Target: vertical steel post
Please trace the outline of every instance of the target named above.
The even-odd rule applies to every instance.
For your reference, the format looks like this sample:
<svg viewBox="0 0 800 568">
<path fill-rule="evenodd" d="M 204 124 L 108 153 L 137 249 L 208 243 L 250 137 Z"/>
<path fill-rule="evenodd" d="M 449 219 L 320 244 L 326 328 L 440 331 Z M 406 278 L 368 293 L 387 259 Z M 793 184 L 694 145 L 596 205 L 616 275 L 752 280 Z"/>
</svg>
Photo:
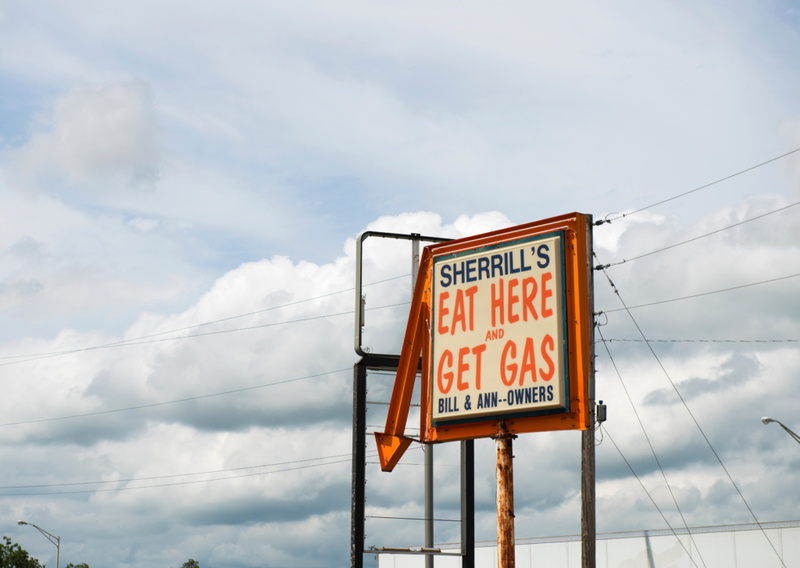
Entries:
<svg viewBox="0 0 800 568">
<path fill-rule="evenodd" d="M 515 436 L 509 433 L 505 423 L 501 422 L 497 433 L 494 437 L 496 444 L 497 512 L 497 540 L 498 568 L 515 568 L 514 505 L 513 498 L 513 446 L 512 441 Z"/>
<path fill-rule="evenodd" d="M 363 568 L 363 556 L 365 532 L 364 528 L 365 512 L 365 484 L 366 406 L 367 365 L 363 359 L 358 363 L 354 365 L 353 392 L 353 433 L 351 505 L 351 568 Z"/>
<path fill-rule="evenodd" d="M 588 309 L 588 313 L 580 317 L 590 317 L 589 366 L 588 404 L 590 413 L 588 429 L 582 432 L 582 477 L 581 484 L 582 500 L 581 523 L 582 545 L 582 568 L 596 568 L 596 522 L 595 499 L 595 442 L 594 438 L 595 414 L 595 360 L 594 337 L 594 297 L 593 276 L 594 272 L 592 251 L 593 247 L 593 219 L 591 215 L 586 215 L 586 240 Z"/>
<path fill-rule="evenodd" d="M 433 474 L 433 447 L 429 444 L 423 444 L 424 462 L 424 544 L 425 548 L 433 548 L 434 544 L 434 526 L 433 487 L 434 483 Z M 412 290 L 415 289 L 419 269 L 420 255 L 420 235 L 412 232 Z M 425 558 L 425 568 L 433 568 L 434 559 L 432 555 L 428 554 Z"/>
<path fill-rule="evenodd" d="M 474 517 L 474 440 L 461 440 L 461 542 L 462 568 L 475 568 L 475 540 Z"/>
</svg>

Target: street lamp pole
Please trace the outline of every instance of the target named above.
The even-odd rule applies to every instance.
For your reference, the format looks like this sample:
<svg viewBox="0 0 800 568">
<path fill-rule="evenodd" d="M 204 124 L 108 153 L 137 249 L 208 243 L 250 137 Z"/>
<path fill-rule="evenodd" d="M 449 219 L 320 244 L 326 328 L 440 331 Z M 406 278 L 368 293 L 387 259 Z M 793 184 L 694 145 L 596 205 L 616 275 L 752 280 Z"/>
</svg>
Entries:
<svg viewBox="0 0 800 568">
<path fill-rule="evenodd" d="M 763 417 L 761 420 L 765 425 L 774 422 L 778 424 L 796 441 L 800 444 L 800 436 L 791 430 L 779 421 L 768 417 Z"/>
<path fill-rule="evenodd" d="M 60 537 L 52 534 L 46 531 L 40 527 L 32 523 L 27 522 L 22 520 L 18 520 L 18 525 L 27 525 L 31 526 L 35 528 L 42 534 L 53 544 L 57 547 L 57 559 L 56 568 L 59 568 L 60 550 Z"/>
</svg>

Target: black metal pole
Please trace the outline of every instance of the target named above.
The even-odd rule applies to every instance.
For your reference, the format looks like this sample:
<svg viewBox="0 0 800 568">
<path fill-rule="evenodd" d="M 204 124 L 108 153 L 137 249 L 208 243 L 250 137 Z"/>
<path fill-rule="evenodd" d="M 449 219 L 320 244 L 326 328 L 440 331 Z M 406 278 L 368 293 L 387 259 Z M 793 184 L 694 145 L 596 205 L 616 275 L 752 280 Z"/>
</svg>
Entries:
<svg viewBox="0 0 800 568">
<path fill-rule="evenodd" d="M 351 515 L 351 568 L 363 568 L 363 558 L 365 531 L 365 478 L 366 412 L 366 400 L 367 366 L 363 359 L 354 365 L 353 392 L 353 430 Z"/>
<path fill-rule="evenodd" d="M 461 539 L 462 568 L 475 568 L 475 528 L 474 524 L 475 516 L 474 487 L 475 483 L 474 468 L 474 440 L 462 440 L 461 445 Z"/>
</svg>

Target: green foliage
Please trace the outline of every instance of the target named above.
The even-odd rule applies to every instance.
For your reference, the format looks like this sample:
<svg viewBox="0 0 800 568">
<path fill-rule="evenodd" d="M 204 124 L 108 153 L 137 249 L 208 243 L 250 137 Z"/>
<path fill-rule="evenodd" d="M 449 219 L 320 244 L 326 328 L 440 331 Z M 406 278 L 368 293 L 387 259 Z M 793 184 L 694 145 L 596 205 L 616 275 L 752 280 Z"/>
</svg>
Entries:
<svg viewBox="0 0 800 568">
<path fill-rule="evenodd" d="M 30 557 L 27 551 L 23 550 L 18 544 L 12 542 L 7 536 L 3 537 L 4 544 L 0 542 L 0 568 L 45 568 L 40 564 L 38 560 Z"/>
<path fill-rule="evenodd" d="M 190 559 L 181 566 L 181 568 L 200 568 L 200 567 L 199 563 L 195 560 L 190 558 Z"/>
<path fill-rule="evenodd" d="M 76 565 L 71 563 L 69 564 L 68 564 L 66 568 L 89 568 L 89 565 L 85 563 L 78 564 Z"/>
</svg>

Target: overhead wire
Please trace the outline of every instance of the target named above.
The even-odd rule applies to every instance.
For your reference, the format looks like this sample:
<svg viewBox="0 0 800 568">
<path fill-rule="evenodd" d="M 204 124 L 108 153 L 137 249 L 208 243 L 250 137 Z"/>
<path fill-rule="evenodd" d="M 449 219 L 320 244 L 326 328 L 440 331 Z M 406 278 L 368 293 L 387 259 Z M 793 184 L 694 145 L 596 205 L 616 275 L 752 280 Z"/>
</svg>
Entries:
<svg viewBox="0 0 800 568">
<path fill-rule="evenodd" d="M 153 480 L 201 475 L 205 475 L 271 467 L 316 461 L 349 457 L 352 453 L 325 456 L 280 462 L 206 471 L 143 477 L 103 480 L 46 484 L 0 486 L 0 489 L 26 489 L 56 487 L 70 486 L 93 485 L 134 482 L 139 481 L 149 481 Z"/>
<path fill-rule="evenodd" d="M 122 408 L 71 415 L 23 421 L 0 423 L 0 427 L 21 425 L 56 421 L 87 417 L 138 410 L 198 400 L 259 389 L 334 374 L 353 370 L 350 368 L 346 368 L 279 381 L 208 394 L 134 406 Z"/>
<path fill-rule="evenodd" d="M 652 343 L 795 343 L 800 342 L 799 339 L 745 339 L 649 339 L 645 340 L 641 339 L 615 338 L 605 338 L 595 343 L 607 342 L 605 343 L 620 342 L 631 342 L 642 343 L 646 341 Z"/>
<path fill-rule="evenodd" d="M 112 492 L 159 488 L 204 483 L 258 476 L 267 475 L 271 474 L 326 466 L 349 462 L 353 459 L 349 456 L 348 458 L 319 464 L 313 464 L 262 472 L 251 473 L 203 480 L 196 480 L 167 483 L 143 486 L 100 489 L 92 489 L 71 491 L 47 492 L 7 493 L 0 494 L 4 497 L 31 496 L 58 495 Z"/>
<path fill-rule="evenodd" d="M 402 520 L 422 521 L 431 520 L 437 522 L 461 522 L 461 519 L 432 519 L 409 517 L 387 516 L 365 515 L 365 518 L 379 519 Z"/>
<path fill-rule="evenodd" d="M 755 286 L 799 277 L 800 273 L 790 275 L 761 281 L 727 288 L 670 299 L 631 306 L 627 309 L 634 309 L 656 305 L 678 301 L 706 296 L 726 292 Z M 616 309 L 603 310 L 596 314 L 606 314 L 625 310 L 625 308 L 614 308 Z"/>
<path fill-rule="evenodd" d="M 640 417 L 635 405 L 623 380 L 615 362 L 606 343 L 604 345 L 624 391 L 627 397 L 646 440 L 658 468 L 674 504 L 680 516 L 682 522 L 687 531 L 692 542 L 697 550 L 704 567 L 706 566 L 701 553 L 689 531 L 687 523 L 662 466 L 645 427 Z M 600 330 L 599 326 L 597 330 L 600 335 L 603 339 L 601 328 Z"/>
<path fill-rule="evenodd" d="M 605 223 L 609 223 L 615 220 L 629 217 L 640 212 L 677 199 L 728 180 L 796 153 L 800 151 L 800 147 L 788 152 L 727 176 L 693 189 L 668 198 L 635 210 L 629 213 L 620 214 L 612 219 L 604 219 L 595 223 L 595 225 L 601 225 Z"/>
<path fill-rule="evenodd" d="M 249 312 L 192 325 L 114 342 L 73 350 L 33 353 L 0 357 L 0 360 L 28 358 L 69 354 L 84 351 L 109 348 L 129 344 L 143 340 L 197 328 L 254 315 L 300 304 L 348 292 L 354 291 L 355 287 L 345 289 L 300 300 Z M 362 285 L 363 288 L 407 277 L 409 273 Z M 354 312 L 346 312 L 351 314 Z"/>
<path fill-rule="evenodd" d="M 754 520 L 759 527 L 784 568 L 786 568 L 785 563 L 769 538 L 765 530 L 750 507 L 738 486 L 735 482 L 694 415 L 658 356 L 631 312 L 628 308 L 621 296 L 618 289 L 610 278 L 605 268 L 601 269 L 607 280 L 612 290 L 622 304 L 641 337 L 656 361 L 658 365 L 670 384 L 716 459 L 722 468 L 731 483 Z M 599 262 L 595 253 L 593 252 L 593 256 Z"/>
<path fill-rule="evenodd" d="M 780 208 L 719 229 L 684 241 L 627 259 L 600 266 L 604 268 L 611 267 L 634 261 L 639 259 L 675 248 L 736 227 L 768 216 L 788 209 L 800 205 L 800 201 L 788 205 Z"/>
<path fill-rule="evenodd" d="M 328 318 L 355 314 L 354 310 L 349 311 L 297 319 L 280 322 L 275 322 L 225 330 L 221 330 L 181 336 L 153 339 L 149 339 L 141 341 L 122 343 L 108 344 L 104 346 L 98 346 L 53 353 L 10 362 L 0 363 L 0 367 L 12 365 L 54 357 L 100 349 L 132 346 L 202 337 L 259 329 Z M 398 303 L 366 308 L 366 310 L 376 310 L 407 305 L 411 302 L 400 302 Z"/>
<path fill-rule="evenodd" d="M 686 553 L 692 563 L 697 566 L 690 552 L 683 543 L 675 530 L 666 518 L 663 512 L 647 489 L 644 484 L 622 452 L 606 428 L 601 425 L 602 431 L 604 431 L 633 475 L 640 485 L 670 530 L 676 538 L 680 545 Z M 691 539 L 691 532 L 686 529 Z M 695 545 L 695 549 L 697 549 L 696 544 Z"/>
</svg>

